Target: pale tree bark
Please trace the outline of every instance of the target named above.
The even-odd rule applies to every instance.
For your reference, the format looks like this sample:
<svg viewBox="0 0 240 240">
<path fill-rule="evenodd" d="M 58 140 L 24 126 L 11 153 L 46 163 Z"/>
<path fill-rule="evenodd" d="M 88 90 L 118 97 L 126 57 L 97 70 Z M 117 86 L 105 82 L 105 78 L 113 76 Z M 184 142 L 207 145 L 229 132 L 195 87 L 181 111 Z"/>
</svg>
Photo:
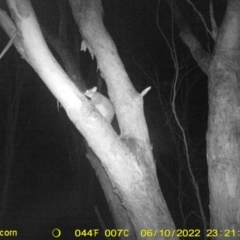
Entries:
<svg viewBox="0 0 240 240">
<path fill-rule="evenodd" d="M 212 36 L 215 41 L 214 53 L 211 55 L 204 50 L 199 42 L 193 34 L 181 15 L 174 0 L 167 1 L 172 8 L 176 22 L 180 30 L 180 35 L 183 41 L 189 48 L 194 58 L 204 72 L 208 75 L 209 81 L 209 114 L 207 138 L 207 154 L 210 197 L 211 229 L 215 229 L 222 230 L 222 237 L 219 232 L 209 232 L 213 237 L 213 233 L 219 239 L 225 239 L 227 233 L 232 239 L 239 239 L 238 231 L 240 224 L 240 137 L 239 133 L 240 125 L 240 94 L 239 90 L 240 76 L 240 1 L 236 0 L 228 0 L 226 12 L 221 26 L 217 30 L 213 15 L 211 15 L 212 32 Z M 233 230 L 228 232 L 228 229 Z"/>
<path fill-rule="evenodd" d="M 166 229 L 170 231 L 175 228 L 158 183 L 155 164 L 153 157 L 143 110 L 143 96 L 146 92 L 138 94 L 133 87 L 129 79 L 112 40 L 102 22 L 102 9 L 100 1 L 95 0 L 69 1 L 74 11 L 74 16 L 84 40 L 83 46 L 87 46 L 91 53 L 96 57 L 100 71 L 107 84 L 109 96 L 114 104 L 121 132 L 120 137 L 116 134 L 112 127 L 99 113 L 96 109 L 70 79 L 53 57 L 46 44 L 42 35 L 33 10 L 28 0 L 7 0 L 16 28 L 8 15 L 2 14 L 5 20 L 0 22 L 10 37 L 17 31 L 17 36 L 14 43 L 17 49 L 22 56 L 35 70 L 66 111 L 70 119 L 85 138 L 88 144 L 99 158 L 110 180 L 113 190 L 109 193 L 120 199 L 117 203 L 112 203 L 115 209 L 115 219 L 118 219 L 119 210 L 126 209 L 122 221 L 116 222 L 117 228 L 124 228 L 123 220 L 129 222 L 128 226 L 132 225 L 132 239 L 143 239 L 140 235 L 143 229 Z M 148 239 L 166 239 L 165 235 L 158 232 L 147 232 Z M 170 239 L 176 239 L 175 235 Z"/>
<path fill-rule="evenodd" d="M 95 171 L 103 190 L 110 209 L 113 214 L 114 221 L 116 225 L 121 227 L 121 229 L 128 229 L 131 234 L 127 237 L 134 240 L 136 235 L 132 234 L 134 231 L 132 224 L 128 219 L 128 216 L 125 207 L 121 203 L 121 201 L 117 194 L 115 194 L 110 180 L 105 170 L 100 161 L 97 157 L 88 146 L 86 142 L 85 144 L 87 151 L 86 155 L 91 164 Z M 64 66 L 66 72 L 71 79 L 79 89 L 79 90 L 83 92 L 87 90 L 85 82 L 80 71 L 72 53 L 69 50 L 66 43 L 67 41 L 66 36 L 61 38 L 56 37 L 45 29 L 46 28 L 41 27 L 44 35 L 46 39 L 49 43 L 53 47 L 60 57 Z M 79 161 L 79 159 L 75 159 L 74 161 Z M 73 166 L 75 165 L 73 162 Z"/>
</svg>

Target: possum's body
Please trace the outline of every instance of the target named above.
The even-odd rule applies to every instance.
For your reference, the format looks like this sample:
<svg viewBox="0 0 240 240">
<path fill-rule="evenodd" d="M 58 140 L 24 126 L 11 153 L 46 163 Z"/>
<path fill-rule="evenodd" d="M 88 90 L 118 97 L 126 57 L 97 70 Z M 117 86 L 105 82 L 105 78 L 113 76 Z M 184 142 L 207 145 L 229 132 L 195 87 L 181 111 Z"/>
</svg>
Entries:
<svg viewBox="0 0 240 240">
<path fill-rule="evenodd" d="M 85 94 L 89 99 L 90 97 L 91 102 L 97 109 L 104 118 L 105 118 L 110 124 L 115 114 L 115 110 L 113 105 L 111 101 L 106 97 L 97 91 L 97 87 L 93 87 L 92 89 L 86 91 Z"/>
</svg>

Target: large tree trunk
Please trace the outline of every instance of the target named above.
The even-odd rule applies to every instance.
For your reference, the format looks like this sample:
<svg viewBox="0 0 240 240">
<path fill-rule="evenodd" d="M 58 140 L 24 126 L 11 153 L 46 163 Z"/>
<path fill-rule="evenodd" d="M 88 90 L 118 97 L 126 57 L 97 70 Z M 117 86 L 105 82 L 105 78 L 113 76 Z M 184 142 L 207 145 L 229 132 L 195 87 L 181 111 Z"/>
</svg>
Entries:
<svg viewBox="0 0 240 240">
<path fill-rule="evenodd" d="M 52 56 L 43 38 L 32 8 L 28 0 L 8 0 L 7 2 L 15 22 L 18 34 L 14 44 L 22 56 L 36 71 L 53 94 L 63 106 L 72 122 L 81 133 L 100 160 L 112 184 L 111 193 L 121 200 L 112 203 L 115 209 L 115 220 L 120 216 L 124 219 L 118 222 L 116 227 L 122 229 L 127 225 L 123 222 L 128 221 L 134 230 L 131 234 L 137 239 L 142 239 L 141 234 L 149 239 L 166 239 L 165 235 L 173 234 L 174 225 L 161 192 L 157 178 L 156 169 L 143 110 L 143 97 L 146 91 L 141 94 L 137 93 L 131 83 L 120 59 L 114 44 L 102 22 L 102 9 L 100 1 L 92 0 L 70 1 L 73 9 L 75 19 L 78 24 L 84 40 L 83 46 L 87 47 L 96 58 L 101 72 L 106 81 L 110 98 L 114 104 L 122 136 L 117 135 L 110 124 L 104 119 L 84 95 L 69 78 Z M 4 15 L 4 20 L 0 23 L 11 37 L 16 29 L 10 18 Z M 143 229 L 168 229 L 167 233 L 146 231 Z M 126 214 L 119 215 L 124 207 Z M 176 239 L 175 234 L 171 239 Z"/>
<path fill-rule="evenodd" d="M 211 228 L 222 229 L 226 234 L 226 229 L 239 229 L 240 223 L 240 87 L 240 11 L 240 1 L 236 0 L 229 0 L 227 9 L 224 21 L 219 31 L 216 44 L 215 51 L 209 70 L 209 118 L 207 138 L 207 150 L 209 173 L 210 201 L 211 223 Z M 229 236 L 234 236 L 232 231 Z M 238 239 L 236 231 L 235 233 L 236 239 Z M 225 239 L 224 236 L 218 239 Z"/>
<path fill-rule="evenodd" d="M 175 0 L 167 0 L 173 11 L 178 26 L 180 31 L 180 35 L 183 41 L 189 48 L 194 58 L 202 69 L 209 77 L 209 116 L 207 138 L 207 156 L 209 175 L 210 203 L 211 225 L 211 229 L 219 229 L 207 232 L 208 237 L 217 237 L 217 239 L 224 239 L 227 237 L 233 237 L 230 239 L 239 239 L 239 235 L 238 231 L 240 224 L 240 142 L 240 90 L 239 92 L 240 82 L 240 0 L 229 0 L 228 2 L 224 20 L 220 28 L 216 28 L 213 15 L 211 15 L 212 33 L 208 31 L 216 42 L 213 56 L 204 50 L 199 42 L 192 33 L 190 28 L 183 18 L 176 4 Z"/>
</svg>

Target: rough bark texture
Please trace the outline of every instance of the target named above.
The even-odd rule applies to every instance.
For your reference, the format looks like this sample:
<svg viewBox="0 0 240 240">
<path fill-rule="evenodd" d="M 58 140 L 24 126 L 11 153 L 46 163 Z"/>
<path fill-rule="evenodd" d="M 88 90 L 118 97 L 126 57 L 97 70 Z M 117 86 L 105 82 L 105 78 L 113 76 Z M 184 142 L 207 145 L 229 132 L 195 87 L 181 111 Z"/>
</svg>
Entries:
<svg viewBox="0 0 240 240">
<path fill-rule="evenodd" d="M 24 58 L 36 71 L 53 94 L 65 109 L 69 117 L 76 127 L 86 139 L 89 145 L 94 151 L 101 161 L 113 186 L 114 192 L 122 200 L 117 203 L 123 205 L 127 212 L 125 219 L 130 221 L 134 228 L 137 239 L 142 239 L 141 232 L 147 229 L 174 229 L 174 225 L 161 192 L 157 178 L 156 171 L 143 110 L 143 96 L 135 91 L 130 81 L 122 63 L 118 55 L 115 45 L 103 25 L 102 20 L 102 12 L 100 1 L 94 0 L 70 1 L 76 14 L 75 18 L 80 27 L 81 32 L 85 43 L 96 57 L 98 62 L 98 65 L 108 86 L 109 94 L 115 106 L 121 131 L 121 137 L 118 136 L 107 121 L 103 118 L 95 108 L 77 88 L 72 82 L 56 61 L 47 47 L 41 32 L 32 8 L 28 0 L 7 0 L 9 7 L 18 30 L 18 35 L 14 45 Z M 148 232 L 148 239 L 166 239 L 166 237 L 159 232 Z M 171 239 L 176 239 L 175 233 Z"/>
<path fill-rule="evenodd" d="M 95 152 L 100 158 L 118 196 L 127 212 L 128 218 L 122 219 L 120 227 L 126 221 L 130 221 L 134 228 L 138 238 L 142 229 L 159 227 L 161 228 L 174 229 L 174 225 L 167 209 L 166 204 L 159 188 L 148 133 L 143 111 L 143 99 L 141 95 L 136 92 L 131 83 L 123 65 L 118 55 L 117 50 L 102 21 L 102 7 L 99 1 L 74 1 L 70 1 L 75 20 L 79 26 L 81 34 L 84 40 L 84 44 L 97 59 L 99 69 L 108 86 L 108 92 L 115 107 L 118 120 L 121 131 L 121 137 L 114 140 L 120 140 L 120 143 L 111 157 L 111 162 L 106 162 L 106 156 L 100 156 L 99 145 L 97 146 L 90 141 L 89 144 Z M 119 209 L 121 209 L 118 202 L 112 204 L 116 210 L 114 218 L 119 218 Z M 148 240 L 157 237 L 164 240 L 165 236 L 149 236 Z"/>
<path fill-rule="evenodd" d="M 209 171 L 210 202 L 211 222 L 211 228 L 223 229 L 239 229 L 240 223 L 240 161 L 240 84 L 240 54 L 239 50 L 240 42 L 240 1 L 234 0 L 230 0 L 228 4 L 225 17 L 217 38 L 215 50 L 209 73 L 209 118 L 207 140 L 207 151 Z"/>
<path fill-rule="evenodd" d="M 209 116 L 207 138 L 207 156 L 209 175 L 210 201 L 211 225 L 211 229 L 217 229 L 222 231 L 222 237 L 219 231 L 215 236 L 219 239 L 225 239 L 227 233 L 226 229 L 239 229 L 240 221 L 240 152 L 240 83 L 240 0 L 229 0 L 224 19 L 220 29 L 216 30 L 216 25 L 213 31 L 217 32 L 216 43 L 213 56 L 209 56 L 203 50 L 178 10 L 174 0 L 168 0 L 174 12 L 183 42 L 188 46 L 194 58 L 202 69 L 209 77 Z M 238 239 L 237 232 L 228 232 L 232 239 Z"/>
<path fill-rule="evenodd" d="M 230 239 L 239 239 L 238 232 L 226 232 L 230 229 L 238 230 L 240 225 L 240 134 L 240 54 L 240 1 L 236 0 L 228 0 L 225 17 L 220 28 L 216 30 L 216 24 L 212 26 L 214 33 L 212 33 L 213 39 L 216 42 L 213 56 L 211 56 L 204 51 L 199 42 L 192 33 L 190 28 L 183 18 L 178 9 L 175 0 L 167 0 L 172 10 L 180 31 L 180 35 L 183 41 L 189 48 L 194 58 L 202 69 L 209 77 L 209 116 L 207 138 L 207 156 L 209 175 L 210 201 L 211 225 L 211 229 L 217 229 L 221 231 L 213 233 L 217 239 L 224 239 L 227 237 L 233 237 Z M 213 18 L 210 23 L 214 23 Z"/>
</svg>

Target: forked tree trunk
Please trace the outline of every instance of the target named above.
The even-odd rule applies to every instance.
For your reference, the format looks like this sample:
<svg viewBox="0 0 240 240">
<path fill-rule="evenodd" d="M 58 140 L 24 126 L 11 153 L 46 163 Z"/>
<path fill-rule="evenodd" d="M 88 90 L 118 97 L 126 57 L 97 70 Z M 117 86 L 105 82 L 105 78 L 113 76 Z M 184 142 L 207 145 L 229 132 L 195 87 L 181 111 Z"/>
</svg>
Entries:
<svg viewBox="0 0 240 240">
<path fill-rule="evenodd" d="M 226 237 L 231 237 L 231 239 L 239 239 L 240 213 L 240 0 L 228 0 L 226 12 L 221 26 L 217 29 L 212 10 L 211 15 L 212 30 L 211 35 L 216 44 L 212 56 L 204 50 L 199 42 L 192 33 L 190 28 L 183 18 L 176 4 L 175 0 L 167 0 L 173 11 L 178 26 L 180 30 L 180 35 L 183 41 L 189 48 L 194 58 L 204 72 L 208 75 L 209 81 L 209 114 L 207 138 L 207 156 L 209 176 L 210 201 L 211 229 L 219 229 L 217 230 L 209 230 L 208 237 L 213 237 L 217 239 L 226 239 Z"/>
<path fill-rule="evenodd" d="M 117 135 L 110 124 L 104 119 L 84 95 L 69 78 L 56 61 L 49 50 L 43 38 L 33 10 L 28 0 L 7 0 L 16 28 L 8 16 L 3 13 L 1 24 L 11 38 L 17 28 L 18 34 L 14 43 L 17 49 L 25 60 L 33 67 L 53 94 L 65 109 L 70 119 L 81 133 L 100 160 L 111 183 L 109 190 L 109 196 L 116 196 L 120 200 L 111 204 L 115 219 L 121 219 L 116 222 L 116 227 L 122 229 L 127 225 L 132 226 L 131 239 L 142 239 L 142 235 L 150 239 L 166 239 L 171 232 L 175 228 L 159 186 L 156 173 L 156 169 L 143 110 L 143 97 L 147 90 L 140 94 L 134 89 L 119 57 L 115 46 L 104 26 L 102 20 L 102 7 L 99 0 L 78 0 L 70 1 L 74 14 L 75 20 L 79 26 L 80 31 L 84 40 L 82 46 L 88 49 L 97 60 L 98 66 L 107 84 L 109 96 L 114 104 L 122 136 Z M 145 229 L 167 229 L 168 233 L 145 231 Z M 176 239 L 175 235 L 170 239 Z M 119 237 L 125 238 L 123 234 Z"/>
</svg>

